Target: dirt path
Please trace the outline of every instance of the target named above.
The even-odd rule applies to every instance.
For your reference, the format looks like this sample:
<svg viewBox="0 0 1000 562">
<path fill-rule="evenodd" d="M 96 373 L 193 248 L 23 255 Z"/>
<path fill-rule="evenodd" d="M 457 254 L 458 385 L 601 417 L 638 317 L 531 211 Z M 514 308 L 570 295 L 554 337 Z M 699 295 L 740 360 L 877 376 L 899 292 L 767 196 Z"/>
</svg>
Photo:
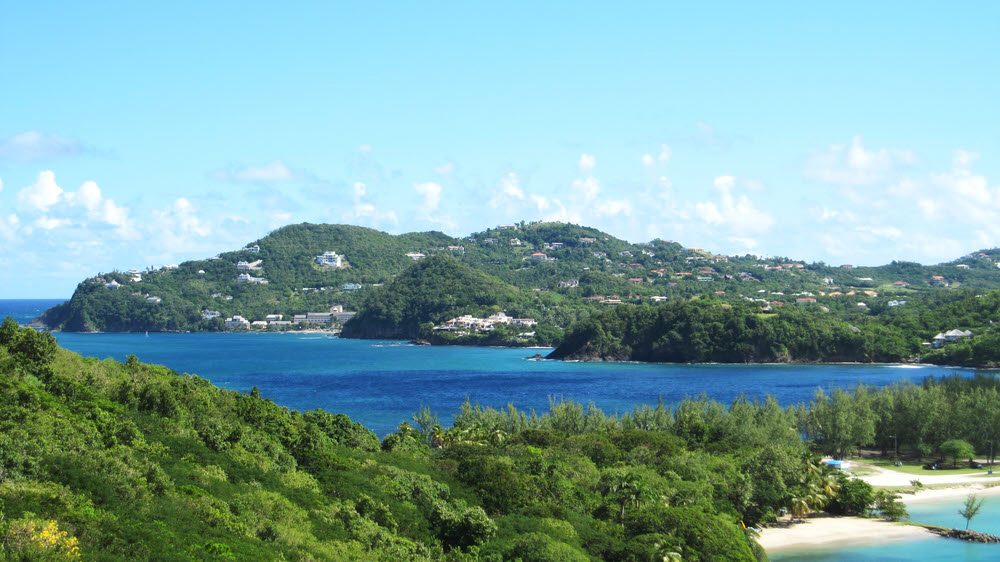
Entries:
<svg viewBox="0 0 1000 562">
<path fill-rule="evenodd" d="M 918 480 L 926 486 L 949 484 L 968 486 L 983 485 L 1000 482 L 1000 470 L 989 477 L 985 472 L 980 473 L 958 474 L 940 473 L 936 471 L 925 470 L 926 474 L 911 474 L 880 467 L 862 462 L 852 461 L 848 472 L 852 473 L 859 468 L 864 473 L 856 476 L 874 486 L 891 487 L 910 486 L 912 480 Z"/>
</svg>

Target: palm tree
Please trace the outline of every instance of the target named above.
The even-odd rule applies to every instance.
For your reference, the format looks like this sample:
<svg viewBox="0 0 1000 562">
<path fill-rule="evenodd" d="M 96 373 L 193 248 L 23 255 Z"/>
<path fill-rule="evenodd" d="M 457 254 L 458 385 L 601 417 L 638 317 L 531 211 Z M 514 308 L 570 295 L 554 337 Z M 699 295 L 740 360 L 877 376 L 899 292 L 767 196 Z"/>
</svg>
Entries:
<svg viewBox="0 0 1000 562">
<path fill-rule="evenodd" d="M 409 435 L 413 430 L 412 426 L 407 422 L 405 421 L 397 426 L 397 430 L 405 437 Z"/>
<path fill-rule="evenodd" d="M 791 513 L 794 518 L 803 518 L 811 511 L 808 500 L 804 497 L 800 496 L 796 496 L 791 499 Z"/>
<path fill-rule="evenodd" d="M 623 525 L 627 506 L 631 504 L 638 508 L 646 502 L 651 496 L 649 485 L 642 481 L 639 475 L 633 472 L 615 472 L 607 486 L 605 495 L 615 500 L 620 506 L 620 517 Z"/>
<path fill-rule="evenodd" d="M 445 443 L 445 433 L 443 427 L 439 424 L 435 424 L 431 430 L 431 441 L 430 443 L 433 448 L 439 448 L 444 447 Z"/>
</svg>

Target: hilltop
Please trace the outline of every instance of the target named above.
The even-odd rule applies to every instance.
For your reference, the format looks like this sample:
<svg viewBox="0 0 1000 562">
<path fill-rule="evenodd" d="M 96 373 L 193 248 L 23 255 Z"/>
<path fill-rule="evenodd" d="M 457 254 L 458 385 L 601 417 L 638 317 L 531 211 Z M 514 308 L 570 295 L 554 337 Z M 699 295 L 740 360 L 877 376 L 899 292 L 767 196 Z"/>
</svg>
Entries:
<svg viewBox="0 0 1000 562">
<path fill-rule="evenodd" d="M 601 310 L 623 304 L 644 305 L 706 296 L 734 305 L 750 304 L 769 313 L 789 304 L 816 313 L 852 318 L 862 306 L 866 314 L 878 316 L 895 307 L 909 307 L 967 296 L 967 292 L 1000 288 L 1000 249 L 979 251 L 947 263 L 932 265 L 898 262 L 876 267 L 810 263 L 783 257 L 725 255 L 660 239 L 633 244 L 596 229 L 572 224 L 539 222 L 503 225 L 457 239 L 436 231 L 395 235 L 357 226 L 305 224 L 282 227 L 240 249 L 180 265 L 95 275 L 81 282 L 70 301 L 41 314 L 37 322 L 53 329 L 71 331 L 214 331 L 232 329 L 283 329 L 338 326 L 357 312 L 359 320 L 349 323 L 345 334 L 354 337 L 425 337 L 439 343 L 557 344 L 571 324 Z M 537 321 L 537 328 L 490 338 L 474 330 L 458 337 L 432 329 L 463 314 L 485 316 L 500 314 Z M 493 297 L 482 298 L 483 288 Z"/>
</svg>

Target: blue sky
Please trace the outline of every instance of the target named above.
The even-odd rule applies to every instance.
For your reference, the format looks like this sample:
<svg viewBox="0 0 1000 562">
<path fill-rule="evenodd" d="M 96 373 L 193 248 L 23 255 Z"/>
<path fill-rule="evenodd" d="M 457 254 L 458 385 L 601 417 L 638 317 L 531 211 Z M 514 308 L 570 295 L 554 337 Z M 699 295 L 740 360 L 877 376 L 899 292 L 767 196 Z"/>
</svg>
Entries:
<svg viewBox="0 0 1000 562">
<path fill-rule="evenodd" d="M 308 221 L 358 224 L 396 233 L 434 229 L 461 236 L 512 220 L 562 220 L 593 226 L 634 242 L 660 237 L 725 253 L 776 255 L 830 263 L 881 264 L 896 259 L 934 263 L 1000 244 L 1000 76 L 1000 5 L 995 3 L 855 2 L 820 5 L 784 3 L 638 3 L 612 7 L 605 3 L 368 3 L 349 6 L 326 3 L 178 3 L 156 8 L 135 4 L 7 2 L 0 11 L 0 298 L 69 297 L 78 280 L 101 271 L 177 262 L 236 248 L 284 224 Z"/>
</svg>

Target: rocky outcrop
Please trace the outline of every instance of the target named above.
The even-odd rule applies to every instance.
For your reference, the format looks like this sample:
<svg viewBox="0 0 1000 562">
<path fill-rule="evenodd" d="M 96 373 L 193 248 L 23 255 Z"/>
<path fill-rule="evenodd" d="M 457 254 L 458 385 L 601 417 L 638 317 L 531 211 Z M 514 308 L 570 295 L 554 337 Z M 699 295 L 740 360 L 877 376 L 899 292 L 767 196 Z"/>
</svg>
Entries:
<svg viewBox="0 0 1000 562">
<path fill-rule="evenodd" d="M 993 535 L 972 530 L 949 529 L 943 528 L 930 528 L 931 531 L 939 535 L 947 537 L 971 542 L 986 543 L 1000 543 L 1000 537 Z"/>
</svg>

